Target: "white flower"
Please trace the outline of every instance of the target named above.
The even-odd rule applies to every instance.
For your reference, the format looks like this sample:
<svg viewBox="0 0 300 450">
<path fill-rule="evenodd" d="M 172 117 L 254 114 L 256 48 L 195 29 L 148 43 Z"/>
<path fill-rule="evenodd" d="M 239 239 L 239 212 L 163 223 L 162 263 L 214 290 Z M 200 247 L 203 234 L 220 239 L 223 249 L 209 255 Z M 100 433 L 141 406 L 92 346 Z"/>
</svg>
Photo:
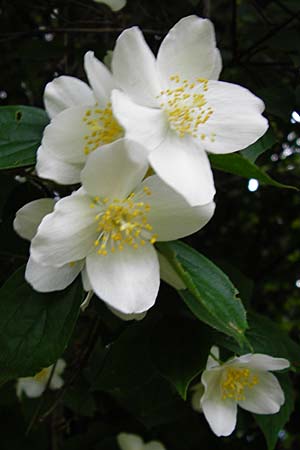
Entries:
<svg viewBox="0 0 300 450">
<path fill-rule="evenodd" d="M 126 0 L 93 0 L 98 3 L 102 3 L 106 5 L 112 9 L 112 11 L 116 12 L 120 10 L 126 6 Z"/>
<path fill-rule="evenodd" d="M 186 236 L 202 228 L 212 217 L 215 206 L 213 202 L 203 206 L 192 207 L 179 195 L 166 185 L 155 175 L 142 181 L 147 170 L 147 166 L 141 145 L 124 139 L 105 146 L 91 154 L 81 175 L 82 187 L 71 195 L 57 202 L 53 213 L 45 215 L 31 244 L 31 257 L 39 264 L 59 268 L 80 260 L 86 260 L 86 274 L 93 291 L 110 306 L 124 314 L 135 314 L 144 312 L 154 304 L 159 287 L 160 278 L 158 257 L 153 244 L 157 241 L 167 241 Z M 38 273 L 40 267 L 37 265 L 33 280 L 27 273 L 27 280 L 39 291 Z"/>
<path fill-rule="evenodd" d="M 80 173 L 86 161 L 88 154 L 100 146 L 114 141 L 123 135 L 123 130 L 113 115 L 110 100 L 111 92 L 115 85 L 110 72 L 104 64 L 94 57 L 94 53 L 90 51 L 85 54 L 84 65 L 87 76 L 92 89 L 85 82 L 70 76 L 61 76 L 48 83 L 45 89 L 44 100 L 46 111 L 52 120 L 45 129 L 41 145 L 38 150 L 36 170 L 40 177 L 50 179 L 62 184 L 71 184 L 80 182 Z"/>
<path fill-rule="evenodd" d="M 141 437 L 137 435 L 133 434 L 124 433 L 120 433 L 117 437 L 117 441 L 121 450 L 166 450 L 163 444 L 157 441 L 152 441 L 145 444 Z"/>
<path fill-rule="evenodd" d="M 263 102 L 246 89 L 238 85 L 217 81 L 221 68 L 221 57 L 216 45 L 213 24 L 208 20 L 192 15 L 179 21 L 169 32 L 162 42 L 156 59 L 147 45 L 139 28 L 135 27 L 126 30 L 119 36 L 113 53 L 112 68 L 115 81 L 120 88 L 112 92 L 112 102 L 114 114 L 126 131 L 126 137 L 145 144 L 149 152 L 149 161 L 157 175 L 186 198 L 191 205 L 205 204 L 212 200 L 215 192 L 212 172 L 206 151 L 219 154 L 235 152 L 244 148 L 251 144 L 264 134 L 268 127 L 267 121 L 261 114 L 265 108 Z"/>
<path fill-rule="evenodd" d="M 231 434 L 236 426 L 237 410 L 237 406 L 256 414 L 276 414 L 284 403 L 285 399 L 284 393 L 276 377 L 268 371 L 287 369 L 290 365 L 289 361 L 283 358 L 276 358 L 263 354 L 247 354 L 240 357 L 235 357 L 222 364 L 217 361 L 219 358 L 219 348 L 213 347 L 211 351 L 212 356 L 209 356 L 206 368 L 203 373 L 201 379 L 202 385 L 199 389 L 194 389 L 192 404 L 195 409 L 202 410 L 213 432 L 218 436 L 227 436 Z M 204 393 L 202 396 L 203 390 L 204 385 Z"/>
<path fill-rule="evenodd" d="M 16 389 L 18 397 L 21 398 L 22 394 L 25 393 L 27 397 L 34 398 L 41 396 L 45 390 L 50 376 L 52 372 L 53 365 L 43 369 L 33 377 L 26 377 L 18 379 Z M 59 359 L 56 363 L 55 367 L 49 386 L 50 390 L 55 390 L 59 389 L 63 386 L 64 382 L 61 376 L 64 371 L 66 364 L 63 359 Z"/>
</svg>

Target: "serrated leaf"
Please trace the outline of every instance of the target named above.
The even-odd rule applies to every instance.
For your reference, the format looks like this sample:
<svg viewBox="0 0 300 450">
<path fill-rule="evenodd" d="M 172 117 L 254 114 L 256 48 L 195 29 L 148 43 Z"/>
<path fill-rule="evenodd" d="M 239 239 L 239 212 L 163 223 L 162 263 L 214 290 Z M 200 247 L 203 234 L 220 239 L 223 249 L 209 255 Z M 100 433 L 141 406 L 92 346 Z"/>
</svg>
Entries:
<svg viewBox="0 0 300 450">
<path fill-rule="evenodd" d="M 235 153 L 224 155 L 209 154 L 209 158 L 213 168 L 229 173 L 243 177 L 248 179 L 253 178 L 257 179 L 260 183 L 280 188 L 298 190 L 298 187 L 283 184 L 274 180 L 262 169 L 251 161 L 241 154 Z"/>
<path fill-rule="evenodd" d="M 247 328 L 246 312 L 241 301 L 238 297 L 238 292 L 225 273 L 220 270 L 214 263 L 184 243 L 177 241 L 158 244 L 159 249 L 167 258 L 187 287 L 187 290 L 180 290 L 179 293 L 187 305 L 191 310 L 195 316 L 209 325 L 226 334 L 233 337 L 240 343 L 244 342 L 244 333 Z"/>
<path fill-rule="evenodd" d="M 288 421 L 290 416 L 294 409 L 294 396 L 293 387 L 288 374 L 276 374 L 276 375 L 285 394 L 285 403 L 277 414 L 269 415 L 260 415 L 256 414 L 254 415 L 255 419 L 262 431 L 265 437 L 267 444 L 269 450 L 274 450 L 278 439 L 278 435 Z"/>
<path fill-rule="evenodd" d="M 4 106 L 0 108 L 0 169 L 8 169 L 26 166 L 35 164 L 36 153 L 41 141 L 43 131 L 49 120 L 45 111 L 41 109 L 27 106 Z"/>
<path fill-rule="evenodd" d="M 24 268 L 21 268 L 10 277 L 0 290 L 0 384 L 14 378 L 34 375 L 43 368 L 52 364 L 61 356 L 67 346 L 79 314 L 82 297 L 82 289 L 78 280 L 65 290 L 47 294 L 39 293 L 33 290 L 24 279 Z"/>
<path fill-rule="evenodd" d="M 193 378 L 201 372 L 205 367 L 207 358 L 212 342 L 210 334 L 207 327 L 202 326 L 199 322 L 181 318 L 179 319 L 165 319 L 155 326 L 155 331 L 150 341 L 151 345 L 152 360 L 161 374 L 171 382 L 184 400 L 186 400 L 188 387 Z"/>
</svg>

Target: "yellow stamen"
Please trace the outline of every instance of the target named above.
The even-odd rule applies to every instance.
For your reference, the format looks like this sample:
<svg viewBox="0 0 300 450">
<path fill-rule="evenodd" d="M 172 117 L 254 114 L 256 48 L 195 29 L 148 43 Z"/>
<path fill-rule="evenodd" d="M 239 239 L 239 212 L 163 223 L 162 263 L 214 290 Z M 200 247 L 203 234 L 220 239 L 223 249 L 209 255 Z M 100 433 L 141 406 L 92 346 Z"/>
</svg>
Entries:
<svg viewBox="0 0 300 450">
<path fill-rule="evenodd" d="M 113 142 L 119 138 L 123 135 L 123 130 L 122 128 L 113 115 L 112 110 L 111 103 L 109 102 L 104 109 L 95 108 L 86 110 L 85 114 L 82 120 L 87 126 L 90 132 L 84 136 L 85 144 L 83 151 L 87 155 L 93 151 L 100 146 Z"/>
<path fill-rule="evenodd" d="M 245 400 L 245 389 L 251 389 L 259 383 L 259 379 L 257 375 L 253 375 L 249 368 L 227 368 L 221 384 L 222 398 L 224 401 L 228 398 L 233 399 L 239 401 Z"/>
<path fill-rule="evenodd" d="M 186 135 L 190 135 L 195 138 L 199 138 L 203 140 L 206 136 L 203 132 L 201 134 L 201 128 L 210 118 L 214 112 L 212 108 L 208 106 L 205 94 L 208 90 L 208 79 L 198 78 L 194 81 L 190 83 L 188 80 L 181 81 L 180 76 L 176 74 L 169 77 L 170 81 L 178 85 L 171 89 L 162 90 L 158 97 L 162 99 L 161 108 L 165 110 L 172 129 L 174 129 L 182 139 Z M 215 135 L 212 134 L 210 138 L 211 142 L 215 142 Z"/>
</svg>

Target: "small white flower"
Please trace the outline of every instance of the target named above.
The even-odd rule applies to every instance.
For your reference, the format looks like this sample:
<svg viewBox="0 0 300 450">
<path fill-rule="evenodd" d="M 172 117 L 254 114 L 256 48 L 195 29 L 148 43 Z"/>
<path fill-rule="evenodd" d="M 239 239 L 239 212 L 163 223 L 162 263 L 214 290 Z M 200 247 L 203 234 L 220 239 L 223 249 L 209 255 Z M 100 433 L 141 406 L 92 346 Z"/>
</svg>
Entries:
<svg viewBox="0 0 300 450">
<path fill-rule="evenodd" d="M 16 389 L 18 398 L 21 398 L 22 394 L 25 393 L 27 397 L 34 398 L 41 396 L 45 390 L 54 365 L 48 367 L 43 369 L 33 377 L 26 377 L 18 379 Z M 65 369 L 66 365 L 65 361 L 62 359 L 58 359 L 49 386 L 50 390 L 55 390 L 59 389 L 63 386 L 64 382 L 63 378 L 61 376 Z"/>
<path fill-rule="evenodd" d="M 98 3 L 102 3 L 106 5 L 112 9 L 112 11 L 116 12 L 120 10 L 126 6 L 126 0 L 93 0 Z"/>
<path fill-rule="evenodd" d="M 211 21 L 195 16 L 189 16 L 179 21 L 169 32 L 162 42 L 156 59 L 147 45 L 139 28 L 135 27 L 123 31 L 118 39 L 113 53 L 112 68 L 115 81 L 119 88 L 113 91 L 112 98 L 113 112 L 126 132 L 126 137 L 142 143 L 147 147 L 149 161 L 155 172 L 168 184 L 184 196 L 191 205 L 205 204 L 212 200 L 215 193 L 213 177 L 206 151 L 218 154 L 231 153 L 247 147 L 264 134 L 268 127 L 267 121 L 261 114 L 265 108 L 263 102 L 248 90 L 238 85 L 217 81 L 221 70 L 221 57 L 216 45 L 214 29 Z"/>
<path fill-rule="evenodd" d="M 268 371 L 287 369 L 290 365 L 289 361 L 283 358 L 276 358 L 263 354 L 247 354 L 240 357 L 235 357 L 222 364 L 218 363 L 219 355 L 219 349 L 214 346 L 211 350 L 212 356 L 208 357 L 207 365 L 202 375 L 201 381 L 203 385 L 198 385 L 199 389 L 194 389 L 192 404 L 195 409 L 203 412 L 213 432 L 218 436 L 227 436 L 231 434 L 236 426 L 237 410 L 237 406 L 256 414 L 276 414 L 284 403 L 285 399 L 284 393 L 276 377 Z"/>
<path fill-rule="evenodd" d="M 120 433 L 117 437 L 117 441 L 121 450 L 166 450 L 163 444 L 158 441 L 151 441 L 145 444 L 141 437 L 137 435 L 133 434 L 125 433 Z"/>
<path fill-rule="evenodd" d="M 145 312 L 154 304 L 159 287 L 160 277 L 158 257 L 153 244 L 157 241 L 167 241 L 186 236 L 202 228 L 212 217 L 215 206 L 213 202 L 203 206 L 192 207 L 180 196 L 154 175 L 143 180 L 147 170 L 147 165 L 141 145 L 123 138 L 100 149 L 91 154 L 81 175 L 82 187 L 70 196 L 62 199 L 56 203 L 54 212 L 44 217 L 31 244 L 31 258 L 38 263 L 34 273 L 26 271 L 26 279 L 36 290 L 40 290 L 39 275 L 39 266 L 47 265 L 58 268 L 80 261 L 85 260 L 87 281 L 94 292 L 111 307 L 125 314 L 136 314 Z"/>
<path fill-rule="evenodd" d="M 84 56 L 84 66 L 91 88 L 84 82 L 74 77 L 68 76 L 61 76 L 46 85 L 44 96 L 45 109 L 52 121 L 45 129 L 41 145 L 37 153 L 36 171 L 40 177 L 50 179 L 62 184 L 72 184 L 80 182 L 80 172 L 84 165 L 89 153 L 101 146 L 111 142 L 123 136 L 123 130 L 113 115 L 110 102 L 111 92 L 115 85 L 111 74 L 107 67 L 95 57 L 93 52 L 89 51 Z"/>
</svg>

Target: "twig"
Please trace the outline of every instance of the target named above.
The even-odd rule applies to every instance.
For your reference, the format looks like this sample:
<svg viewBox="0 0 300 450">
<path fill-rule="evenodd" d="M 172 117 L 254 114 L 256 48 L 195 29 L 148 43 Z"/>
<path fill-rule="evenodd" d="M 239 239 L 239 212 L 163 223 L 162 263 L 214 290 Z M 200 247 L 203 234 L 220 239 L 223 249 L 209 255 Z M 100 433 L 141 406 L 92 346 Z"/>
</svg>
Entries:
<svg viewBox="0 0 300 450">
<path fill-rule="evenodd" d="M 24 37 L 28 37 L 38 35 L 42 35 L 50 33 L 54 34 L 69 33 L 69 34 L 74 33 L 74 34 L 79 33 L 95 33 L 99 34 L 108 33 L 118 33 L 123 31 L 125 27 L 115 27 L 117 28 L 112 27 L 94 28 L 84 27 L 82 28 L 51 28 L 39 29 L 28 31 L 18 31 L 11 33 L 10 32 L 0 33 L 0 37 L 4 37 L 0 42 L 9 41 L 7 40 L 12 40 Z M 166 32 L 162 30 L 148 29 L 142 29 L 143 33 L 148 34 L 159 34 Z"/>
<path fill-rule="evenodd" d="M 293 21 L 300 18 L 300 11 L 299 11 L 290 17 L 279 25 L 275 27 L 274 27 L 255 43 L 246 50 L 241 56 L 241 58 L 245 58 L 246 56 L 249 58 L 254 54 L 256 49 L 262 44 L 266 42 L 267 40 L 271 38 L 277 33 L 287 26 Z"/>
</svg>

